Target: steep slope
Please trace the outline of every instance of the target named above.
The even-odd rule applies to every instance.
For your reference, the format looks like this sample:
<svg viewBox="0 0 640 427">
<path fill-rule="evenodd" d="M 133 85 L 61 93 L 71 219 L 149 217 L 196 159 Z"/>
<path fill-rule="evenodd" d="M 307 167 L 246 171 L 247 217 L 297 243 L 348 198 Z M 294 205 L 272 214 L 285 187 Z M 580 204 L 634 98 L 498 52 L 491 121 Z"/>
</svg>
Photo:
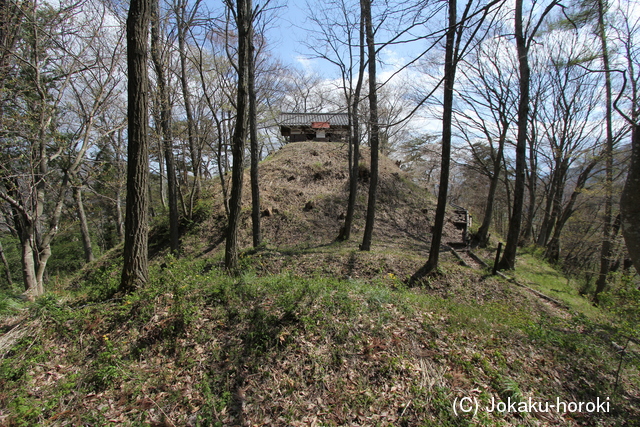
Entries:
<svg viewBox="0 0 640 427">
<path fill-rule="evenodd" d="M 348 196 L 348 179 L 347 148 L 343 143 L 319 142 L 290 143 L 260 163 L 262 221 L 264 239 L 268 246 L 275 248 L 311 248 L 324 246 L 334 242 L 344 221 Z M 408 175 L 404 172 L 389 158 L 382 156 L 380 162 L 380 175 L 374 239 L 374 248 L 399 248 L 426 253 L 430 241 L 430 228 L 435 210 L 435 199 L 425 190 L 412 183 Z M 359 162 L 360 166 L 359 187 L 353 232 L 353 241 L 361 240 L 366 212 L 366 201 L 369 179 L 369 150 L 364 148 Z M 212 219 L 203 227 L 212 242 L 220 242 L 224 224 L 222 200 L 217 200 L 214 205 Z M 250 200 L 247 187 L 243 201 L 242 231 L 239 238 L 243 245 L 250 246 Z M 445 232 L 445 241 L 457 241 L 461 239 L 460 233 L 449 220 Z M 213 194 L 219 194 L 219 185 L 211 189 Z M 248 172 L 244 178 L 248 187 L 249 179 Z"/>
</svg>

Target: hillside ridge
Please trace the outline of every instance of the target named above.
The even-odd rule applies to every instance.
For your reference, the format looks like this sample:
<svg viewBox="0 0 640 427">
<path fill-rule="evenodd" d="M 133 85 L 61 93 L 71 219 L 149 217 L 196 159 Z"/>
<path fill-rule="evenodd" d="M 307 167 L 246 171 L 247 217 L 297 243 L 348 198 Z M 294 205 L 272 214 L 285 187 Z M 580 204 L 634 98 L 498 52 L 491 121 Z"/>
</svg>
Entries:
<svg viewBox="0 0 640 427">
<path fill-rule="evenodd" d="M 356 234 L 350 242 L 335 242 L 346 198 L 346 150 L 339 144 L 303 143 L 288 145 L 261 163 L 264 246 L 251 249 L 249 203 L 246 196 L 242 215 L 240 276 L 230 276 L 223 266 L 224 209 L 219 196 L 203 200 L 198 209 L 203 218 L 184 235 L 184 254 L 178 259 L 167 252 L 160 233 L 147 284 L 128 295 L 113 298 L 120 279 L 122 255 L 116 250 L 86 268 L 81 277 L 60 285 L 45 296 L 16 309 L 5 308 L 0 321 L 0 424 L 11 427 L 96 425 L 151 426 L 451 426 L 636 426 L 640 415 L 640 383 L 637 360 L 621 358 L 610 319 L 584 303 L 559 272 L 526 253 L 519 262 L 530 280 L 545 279 L 547 293 L 554 292 L 572 307 L 568 311 L 481 269 L 462 267 L 450 252 L 442 255 L 440 271 L 415 288 L 408 288 L 405 279 L 426 261 L 430 212 L 434 209 L 433 198 L 390 160 L 382 159 L 378 223 L 371 253 L 358 250 L 366 190 L 366 152 L 363 156 Z M 610 398 L 610 411 L 606 413 L 555 411 L 459 413 L 454 405 L 462 398 L 474 399 L 486 409 L 493 402 L 594 402 Z M 448 241 L 460 235 L 453 223 L 447 222 Z M 214 181 L 208 191 L 219 191 Z M 489 250 L 480 254 L 486 261 Z"/>
<path fill-rule="evenodd" d="M 348 177 L 347 148 L 344 143 L 310 141 L 287 144 L 260 163 L 260 186 L 263 239 L 272 248 L 319 247 L 334 243 L 344 222 L 348 197 Z M 415 184 L 409 174 L 399 168 L 396 162 L 385 156 L 381 156 L 374 237 L 374 246 L 381 248 L 401 247 L 426 254 L 430 243 L 430 229 L 435 211 L 435 199 L 429 192 Z M 357 241 L 361 239 L 366 211 L 369 169 L 368 163 L 369 149 L 363 146 L 359 162 L 360 171 L 352 240 Z M 210 220 L 204 224 L 203 229 L 211 241 L 222 241 L 224 208 L 219 197 L 213 204 Z M 249 178 L 248 170 L 245 174 L 245 187 L 239 240 L 244 247 L 251 245 Z M 453 225 L 453 214 L 449 214 L 445 232 L 445 241 L 456 241 L 461 239 L 460 231 Z M 212 194 L 219 192 L 219 182 L 213 182 Z"/>
</svg>

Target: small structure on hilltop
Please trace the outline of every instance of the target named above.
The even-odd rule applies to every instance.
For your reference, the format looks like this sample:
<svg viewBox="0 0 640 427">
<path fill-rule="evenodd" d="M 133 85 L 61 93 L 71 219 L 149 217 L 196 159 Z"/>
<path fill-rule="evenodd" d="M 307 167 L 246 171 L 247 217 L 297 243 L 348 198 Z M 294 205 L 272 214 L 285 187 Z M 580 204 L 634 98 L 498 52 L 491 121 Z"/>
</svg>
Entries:
<svg viewBox="0 0 640 427">
<path fill-rule="evenodd" d="M 334 142 L 347 140 L 349 133 L 349 125 L 348 114 L 344 113 L 281 113 L 277 123 L 279 124 L 282 136 L 286 138 L 288 142 L 315 141 Z"/>
</svg>

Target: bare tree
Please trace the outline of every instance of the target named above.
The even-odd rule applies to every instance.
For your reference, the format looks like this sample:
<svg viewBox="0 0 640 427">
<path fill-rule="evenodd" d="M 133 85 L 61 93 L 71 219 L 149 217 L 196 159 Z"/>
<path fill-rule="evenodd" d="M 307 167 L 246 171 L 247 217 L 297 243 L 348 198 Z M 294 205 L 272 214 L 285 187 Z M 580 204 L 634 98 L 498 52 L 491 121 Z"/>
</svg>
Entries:
<svg viewBox="0 0 640 427">
<path fill-rule="evenodd" d="M 623 50 L 627 65 L 625 80 L 628 90 L 625 95 L 628 105 L 625 113 L 616 101 L 615 108 L 631 126 L 631 159 L 625 184 L 620 201 L 620 211 L 622 226 L 622 231 L 628 252 L 637 272 L 640 272 L 640 91 L 640 57 L 637 47 L 637 38 L 640 31 L 640 21 L 631 19 L 632 14 L 623 12 L 622 39 Z"/>
<path fill-rule="evenodd" d="M 556 262 L 559 258 L 560 233 L 571 209 L 565 211 L 566 195 L 566 188 L 571 175 L 582 175 L 582 168 L 593 170 L 599 159 L 598 154 L 602 133 L 602 123 L 595 115 L 600 95 L 600 77 L 585 70 L 589 63 L 582 60 L 589 51 L 579 39 L 576 33 L 572 31 L 561 34 L 561 41 L 555 36 L 545 44 L 550 48 L 541 52 L 541 56 L 548 58 L 544 63 L 543 73 L 546 77 L 542 82 L 539 97 L 543 99 L 534 118 L 540 129 L 540 138 L 544 140 L 546 146 L 535 153 L 545 161 L 548 178 L 544 194 L 546 198 L 544 213 L 537 238 L 537 244 L 542 247 L 547 247 L 547 258 Z M 590 176 L 591 171 L 577 181 L 575 191 L 580 191 Z M 570 197 L 568 201 L 575 203 L 575 199 Z M 555 238 L 550 242 L 552 234 Z"/>
<path fill-rule="evenodd" d="M 125 228 L 124 261 L 119 291 L 127 294 L 148 281 L 148 211 L 149 207 L 148 192 L 149 159 L 148 146 L 148 78 L 147 64 L 149 47 L 147 43 L 152 9 L 150 0 L 131 0 L 127 20 L 128 103 L 128 117 L 127 194 Z"/>
<path fill-rule="evenodd" d="M 418 280 L 438 268 L 439 255 L 447 200 L 451 146 L 452 119 L 455 73 L 458 59 L 457 54 L 457 48 L 459 48 L 460 38 L 458 37 L 456 46 L 456 32 L 458 28 L 457 9 L 457 0 L 448 0 L 448 24 L 446 34 L 443 100 L 442 135 L 442 146 L 440 176 L 440 184 L 438 194 L 438 202 L 428 262 L 412 276 L 411 281 Z"/>
<path fill-rule="evenodd" d="M 20 11 L 18 3 L 5 0 L 0 3 L 0 88 L 4 88 L 6 78 L 10 75 L 10 69 L 12 65 L 12 59 L 20 31 L 20 26 L 24 16 Z M 2 104 L 0 104 L 0 119 L 1 121 L 4 109 Z"/>
<path fill-rule="evenodd" d="M 161 24 L 158 0 L 152 0 L 151 23 L 151 56 L 155 71 L 159 114 L 159 125 L 162 137 L 163 156 L 166 164 L 169 216 L 170 243 L 171 251 L 175 254 L 179 253 L 180 249 L 179 214 L 178 209 L 178 193 L 175 162 L 174 158 L 171 123 L 172 109 L 170 102 L 165 70 L 167 62 L 163 59 L 161 41 Z"/>
<path fill-rule="evenodd" d="M 448 4 L 448 17 L 445 41 L 445 56 L 443 86 L 442 124 L 442 146 L 438 200 L 428 261 L 411 277 L 410 281 L 414 282 L 438 269 L 439 256 L 443 233 L 448 195 L 451 155 L 451 149 L 455 79 L 458 64 L 476 38 L 483 27 L 485 20 L 493 11 L 493 7 L 500 5 L 500 1 L 489 2 L 481 5 L 474 4 L 474 0 L 468 0 L 459 21 L 458 19 L 457 0 L 450 0 Z M 465 34 L 467 39 L 463 42 Z M 465 30 L 470 30 L 468 35 Z"/>
<path fill-rule="evenodd" d="M 247 85 L 249 101 L 249 128 L 250 150 L 250 165 L 252 212 L 252 236 L 254 248 L 260 247 L 261 242 L 260 216 L 261 218 L 260 205 L 259 174 L 259 167 L 260 153 L 258 141 L 257 116 L 256 69 L 256 53 L 254 27 L 255 13 L 250 7 L 250 13 L 248 33 L 248 54 Z"/>
<path fill-rule="evenodd" d="M 600 271 L 594 294 L 594 300 L 598 304 L 599 295 L 604 289 L 606 285 L 610 267 L 613 209 L 613 151 L 614 147 L 613 124 L 613 115 L 612 82 L 608 43 L 605 16 L 607 4 L 605 0 L 596 0 L 597 18 L 596 32 L 601 46 L 601 56 L 603 69 L 605 77 L 605 98 L 606 142 L 604 155 L 605 161 L 605 171 L 606 175 L 605 184 L 606 195 L 602 246 L 601 245 Z"/>
<path fill-rule="evenodd" d="M 204 44 L 195 44 L 198 54 L 194 65 L 198 71 L 199 81 L 205 104 L 214 123 L 216 138 L 210 142 L 210 148 L 214 155 L 219 180 L 221 185 L 223 202 L 227 218 L 230 213 L 228 200 L 229 195 L 227 173 L 230 169 L 229 164 L 229 147 L 231 146 L 232 134 L 231 124 L 234 117 L 237 98 L 237 86 L 235 80 L 235 69 L 231 59 L 227 53 L 228 28 L 218 28 L 215 24 L 206 28 L 204 39 L 210 42 L 208 50 Z M 224 19 L 225 25 L 229 24 Z"/>
<path fill-rule="evenodd" d="M 249 107 L 249 124 L 250 158 L 251 195 L 252 205 L 252 237 L 254 249 L 258 247 L 262 244 L 261 227 L 261 221 L 259 175 L 259 163 L 261 155 L 258 138 L 258 90 L 257 85 L 259 56 L 261 44 L 258 41 L 258 35 L 256 31 L 256 24 L 264 15 L 264 11 L 270 5 L 268 0 L 257 8 L 250 10 L 248 43 L 248 70 L 247 68 Z M 261 23 L 265 26 L 265 21 Z"/>
<path fill-rule="evenodd" d="M 360 250 L 370 251 L 375 217 L 376 195 L 377 191 L 379 162 L 379 135 L 377 86 L 376 77 L 376 49 L 374 37 L 371 8 L 371 0 L 360 0 L 362 12 L 361 13 L 364 23 L 366 39 L 368 63 L 368 71 L 369 91 L 368 95 L 369 103 L 369 118 L 368 122 L 370 150 L 371 156 L 370 162 L 371 174 L 369 185 L 368 201 L 365 227 L 363 239 Z"/>
<path fill-rule="evenodd" d="M 517 249 L 519 243 L 523 214 L 525 190 L 525 183 L 527 132 L 529 116 L 530 80 L 529 52 L 539 29 L 546 17 L 557 4 L 558 0 L 552 0 L 544 9 L 536 21 L 525 23 L 523 13 L 523 0 L 515 0 L 514 20 L 515 36 L 519 67 L 519 99 L 517 125 L 515 182 L 514 189 L 513 209 L 511 215 L 504 253 L 498 264 L 498 269 L 514 269 Z M 530 28 L 529 33 L 525 31 Z M 536 6 L 535 1 L 532 7 Z"/>
<path fill-rule="evenodd" d="M 460 100 L 460 106 L 455 110 L 454 123 L 462 137 L 468 144 L 475 164 L 481 165 L 481 173 L 489 178 L 489 187 L 484 208 L 483 220 L 480 227 L 473 237 L 473 243 L 483 247 L 487 245 L 494 212 L 495 199 L 504 167 L 503 159 L 506 144 L 513 121 L 512 111 L 515 106 L 514 74 L 510 62 L 512 57 L 504 50 L 508 48 L 503 37 L 490 37 L 479 44 L 468 60 L 464 60 L 461 65 L 461 70 L 464 81 L 457 93 Z M 486 141 L 489 151 L 484 150 L 484 146 L 476 142 L 481 139 Z"/>
<path fill-rule="evenodd" d="M 374 128 L 370 123 L 368 127 L 361 125 L 361 104 L 365 72 L 369 67 L 369 74 L 375 66 L 369 63 L 378 57 L 381 50 L 392 45 L 420 42 L 432 35 L 417 38 L 412 31 L 425 25 L 436 14 L 440 6 L 425 8 L 423 3 L 413 4 L 381 3 L 375 14 L 371 6 L 371 37 L 375 33 L 380 33 L 383 26 L 388 37 L 383 41 L 374 41 L 371 50 L 366 43 L 366 18 L 363 14 L 362 1 L 357 4 L 344 0 L 336 0 L 328 3 L 324 2 L 323 7 L 315 8 L 313 16 L 309 17 L 316 27 L 314 40 L 307 45 L 313 52 L 315 58 L 320 58 L 327 61 L 339 69 L 340 73 L 341 85 L 348 115 L 350 129 L 348 153 L 349 177 L 349 196 L 344 224 L 339 233 L 338 240 L 346 240 L 350 238 L 354 215 L 359 175 L 360 144 L 366 131 L 370 133 Z M 370 181 L 369 189 L 373 191 L 370 198 L 372 209 L 368 209 L 368 222 L 362 247 L 369 247 L 375 216 L 375 193 L 377 177 L 377 171 L 372 186 Z M 402 70 L 415 63 L 433 47 L 433 42 L 428 48 L 404 65 L 385 82 L 370 81 L 369 85 L 376 92 Z M 417 107 L 394 123 L 386 124 L 385 132 L 392 126 L 405 122 L 419 108 Z M 371 151 L 374 157 L 378 156 L 378 148 Z M 376 168 L 374 158 L 370 168 Z M 368 57 L 364 51 L 370 50 Z M 369 116 L 365 124 L 372 120 Z M 375 139 L 369 141 L 375 143 Z"/>
<path fill-rule="evenodd" d="M 94 258 L 90 231 L 82 197 L 84 186 L 81 170 L 86 161 L 87 154 L 97 139 L 117 130 L 101 127 L 96 120 L 115 102 L 119 102 L 122 86 L 119 82 L 121 62 L 123 58 L 123 35 L 110 34 L 103 25 L 108 16 L 106 8 L 98 6 L 96 9 L 85 7 L 86 20 L 96 24 L 91 41 L 82 59 L 86 67 L 70 82 L 71 96 L 67 108 L 73 114 L 64 126 L 74 133 L 74 144 L 67 154 L 64 169 L 73 188 L 73 194 L 79 219 L 85 259 L 88 263 Z"/>
<path fill-rule="evenodd" d="M 198 140 L 196 123 L 189 84 L 187 35 L 197 16 L 201 2 L 201 0 L 196 0 L 190 8 L 187 0 L 174 0 L 173 6 L 173 10 L 176 20 L 176 31 L 177 35 L 180 70 L 178 75 L 181 85 L 183 102 L 186 121 L 188 146 L 191 159 L 191 170 L 193 174 L 193 185 L 189 193 L 188 204 L 186 213 L 189 218 L 192 218 L 194 204 L 197 199 L 199 199 L 201 190 L 201 177 L 202 147 Z"/>
<path fill-rule="evenodd" d="M 51 243 L 57 233 L 68 187 L 75 176 L 90 144 L 89 134 L 92 128 L 93 113 L 101 108 L 109 91 L 109 85 L 98 84 L 88 100 L 87 120 L 81 123 L 79 130 L 63 123 L 62 106 L 71 91 L 78 94 L 78 74 L 94 72 L 96 59 L 89 53 L 100 36 L 100 31 L 89 32 L 83 31 L 84 24 L 76 14 L 82 3 L 39 4 L 36 0 L 21 4 L 16 12 L 22 15 L 21 37 L 16 38 L 14 47 L 4 59 L 12 64 L 12 72 L 17 73 L 11 98 L 2 99 L 2 105 L 11 104 L 11 115 L 3 114 L 3 141 L 6 145 L 2 152 L 3 161 L 0 176 L 0 197 L 5 215 L 12 218 L 12 231 L 20 239 L 23 278 L 27 296 L 31 298 L 44 294 L 44 280 L 47 263 L 51 255 Z M 74 133 L 80 138 L 60 139 L 61 132 Z M 78 149 L 67 143 L 81 141 Z M 61 170 L 57 165 L 65 165 Z"/>
<path fill-rule="evenodd" d="M 337 240 L 349 240 L 351 235 L 359 179 L 358 172 L 361 138 L 360 111 L 361 95 L 367 63 L 365 57 L 365 36 L 364 21 L 361 16 L 361 7 L 356 8 L 346 0 L 334 0 L 318 8 L 318 12 L 309 17 L 316 29 L 313 38 L 313 42 L 307 44 L 316 57 L 327 61 L 340 70 L 341 88 L 346 105 L 350 131 L 349 135 L 348 156 L 349 182 L 349 194 L 344 224 L 339 233 Z"/>
<path fill-rule="evenodd" d="M 232 171 L 231 194 L 229 205 L 229 217 L 225 250 L 225 267 L 231 271 L 236 271 L 238 262 L 238 247 L 237 236 L 242 197 L 242 192 L 244 169 L 244 152 L 248 130 L 248 110 L 249 96 L 248 89 L 249 47 L 249 39 L 251 35 L 250 27 L 252 4 L 251 0 L 236 0 L 235 8 L 231 0 L 226 1 L 229 13 L 231 13 L 236 24 L 238 34 L 237 67 L 238 80 L 237 87 L 236 120 L 232 142 L 232 152 L 233 160 Z"/>
</svg>

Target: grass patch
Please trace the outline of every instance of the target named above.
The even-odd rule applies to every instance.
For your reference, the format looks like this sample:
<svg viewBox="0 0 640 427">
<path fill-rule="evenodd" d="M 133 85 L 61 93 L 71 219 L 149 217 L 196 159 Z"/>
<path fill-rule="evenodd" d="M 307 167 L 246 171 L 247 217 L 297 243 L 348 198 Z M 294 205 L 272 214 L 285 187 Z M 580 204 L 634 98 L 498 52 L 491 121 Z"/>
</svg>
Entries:
<svg viewBox="0 0 640 427">
<path fill-rule="evenodd" d="M 28 306 L 29 321 L 41 324 L 39 332 L 25 335 L 10 346 L 0 366 L 0 403 L 4 409 L 2 425 L 106 425 L 116 420 L 124 425 L 235 425 L 244 420 L 261 425 L 407 425 L 411 426 L 536 425 L 532 419 L 520 419 L 508 414 L 481 414 L 477 417 L 455 415 L 452 410 L 453 399 L 470 393 L 486 404 L 492 399 L 524 399 L 587 398 L 612 392 L 611 382 L 617 368 L 615 354 L 605 339 L 594 340 L 592 332 L 601 330 L 589 317 L 557 318 L 540 314 L 513 285 L 446 262 L 442 273 L 425 288 L 409 288 L 382 263 L 374 279 L 336 278 L 321 274 L 305 277 L 292 272 L 262 276 L 258 268 L 247 268 L 241 277 L 228 277 L 218 266 L 218 260 L 195 258 L 175 259 L 169 256 L 152 264 L 148 285 L 119 300 L 110 299 L 116 268 L 108 266 L 86 279 L 82 288 L 63 298 L 48 296 Z M 636 409 L 625 401 L 637 391 L 637 363 L 627 362 L 616 397 L 621 412 L 602 418 L 585 418 L 579 422 L 614 424 Z M 244 252 L 243 260 L 251 267 L 269 251 Z M 552 413 L 551 423 L 578 426 L 577 422 Z"/>
<path fill-rule="evenodd" d="M 541 292 L 546 295 L 563 302 L 572 309 L 595 319 L 602 316 L 601 312 L 594 307 L 590 299 L 584 296 L 579 294 L 580 284 L 567 277 L 545 261 L 540 259 L 533 254 L 529 253 L 523 253 L 518 256 L 517 267 L 514 273 L 516 280 Z"/>
</svg>

